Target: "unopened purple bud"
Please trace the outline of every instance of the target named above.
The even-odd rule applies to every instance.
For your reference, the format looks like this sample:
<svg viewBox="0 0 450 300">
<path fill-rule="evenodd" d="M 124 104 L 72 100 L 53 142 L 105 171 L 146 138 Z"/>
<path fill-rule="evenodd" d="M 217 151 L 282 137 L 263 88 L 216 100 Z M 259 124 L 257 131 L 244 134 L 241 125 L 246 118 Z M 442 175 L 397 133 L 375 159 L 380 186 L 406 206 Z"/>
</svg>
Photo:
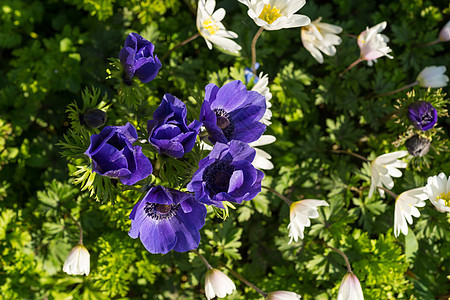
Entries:
<svg viewBox="0 0 450 300">
<path fill-rule="evenodd" d="M 414 136 L 407 140 L 405 144 L 410 155 L 414 156 L 415 157 L 421 157 L 427 154 L 429 151 L 431 143 L 429 139 L 421 137 L 417 135 L 414 135 Z"/>
<path fill-rule="evenodd" d="M 419 101 L 411 104 L 408 108 L 408 117 L 413 126 L 417 129 L 424 131 L 431 129 L 436 124 L 438 116 L 436 110 L 429 102 L 423 101 Z"/>
<path fill-rule="evenodd" d="M 96 128 L 97 128 L 105 124 L 106 120 L 106 114 L 103 110 L 97 109 L 93 109 L 86 111 L 86 112 L 83 116 L 83 120 L 85 124 L 91 127 Z"/>
</svg>

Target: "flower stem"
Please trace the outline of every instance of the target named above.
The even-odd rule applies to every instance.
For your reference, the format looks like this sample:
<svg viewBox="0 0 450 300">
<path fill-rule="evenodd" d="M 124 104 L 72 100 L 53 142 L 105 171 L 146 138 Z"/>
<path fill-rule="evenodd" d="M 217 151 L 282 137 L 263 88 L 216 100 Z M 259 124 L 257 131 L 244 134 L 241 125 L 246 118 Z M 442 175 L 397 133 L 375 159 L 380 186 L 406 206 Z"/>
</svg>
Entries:
<svg viewBox="0 0 450 300">
<path fill-rule="evenodd" d="M 441 42 L 441 40 L 437 39 L 435 40 L 434 41 L 419 45 L 417 46 L 419 47 L 423 47 L 433 45 Z"/>
<path fill-rule="evenodd" d="M 170 50 L 164 54 L 162 58 L 161 57 L 161 61 L 165 60 L 166 57 L 170 55 L 173 51 L 186 44 L 190 42 L 200 36 L 200 34 L 198 31 L 197 33 L 185 40 L 181 42 Z"/>
<path fill-rule="evenodd" d="M 366 158 L 358 154 L 354 153 L 350 151 L 342 150 L 331 150 L 332 153 L 338 153 L 347 154 L 358 158 L 364 161 L 368 162 L 370 161 Z"/>
<path fill-rule="evenodd" d="M 348 258 L 345 253 L 338 249 L 330 246 L 328 245 L 324 242 L 324 245 L 328 248 L 329 248 L 334 251 L 338 253 L 344 258 L 347 268 L 348 272 L 352 273 L 352 271 L 350 263 Z"/>
<path fill-rule="evenodd" d="M 360 57 L 347 67 L 344 71 L 339 74 L 339 77 L 341 77 L 351 69 L 358 64 L 363 61 L 364 61 L 364 59 Z"/>
<path fill-rule="evenodd" d="M 377 186 L 377 188 L 381 189 L 388 193 L 390 195 L 395 199 L 397 199 L 398 195 L 394 193 L 388 189 L 382 186 Z"/>
<path fill-rule="evenodd" d="M 78 228 L 80 233 L 79 244 L 83 245 L 83 231 L 80 223 L 69 213 L 67 214 L 71 220 L 75 223 Z"/>
<path fill-rule="evenodd" d="M 390 95 L 395 94 L 406 89 L 408 89 L 420 83 L 418 82 L 420 81 L 416 81 L 412 83 L 395 90 L 387 93 L 376 95 L 372 96 L 375 97 L 381 97 Z"/>
<path fill-rule="evenodd" d="M 256 79 L 256 43 L 259 37 L 264 29 L 265 28 L 261 27 L 259 29 L 253 38 L 251 46 L 252 56 L 252 70 L 255 77 Z"/>
<path fill-rule="evenodd" d="M 213 269 L 213 268 L 209 263 L 204 256 L 200 254 L 197 250 L 193 249 L 194 250 L 190 250 L 195 253 L 200 257 L 207 267 L 209 269 Z"/>
<path fill-rule="evenodd" d="M 248 286 L 252 288 L 257 292 L 259 293 L 265 298 L 268 294 L 264 292 L 260 289 L 241 276 L 241 275 L 237 273 L 233 270 L 225 265 L 223 266 L 228 269 L 230 273 L 234 275 L 237 278 Z"/>
<path fill-rule="evenodd" d="M 261 186 L 264 188 L 268 190 L 273 193 L 281 199 L 287 204 L 290 206 L 293 202 L 291 201 L 287 198 L 275 190 L 271 188 L 266 186 Z"/>
</svg>

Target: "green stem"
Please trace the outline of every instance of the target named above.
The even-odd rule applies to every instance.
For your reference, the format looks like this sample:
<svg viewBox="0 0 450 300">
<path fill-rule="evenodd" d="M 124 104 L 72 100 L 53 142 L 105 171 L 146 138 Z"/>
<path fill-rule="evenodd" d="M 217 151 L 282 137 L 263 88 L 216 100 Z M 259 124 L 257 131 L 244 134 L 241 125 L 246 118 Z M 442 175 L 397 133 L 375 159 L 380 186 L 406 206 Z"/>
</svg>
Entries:
<svg viewBox="0 0 450 300">
<path fill-rule="evenodd" d="M 83 231 L 80 223 L 69 213 L 67 214 L 71 220 L 75 223 L 78 228 L 80 233 L 79 244 L 83 245 Z"/>
<path fill-rule="evenodd" d="M 398 195 L 394 193 L 388 189 L 382 186 L 377 186 L 377 188 L 381 189 L 388 193 L 390 195 L 395 199 L 397 199 Z"/>
<path fill-rule="evenodd" d="M 324 245 L 328 248 L 338 253 L 344 258 L 347 268 L 348 272 L 351 273 L 352 273 L 352 271 L 350 263 L 348 258 L 345 253 L 338 249 L 330 246 L 328 245 L 324 242 Z"/>
<path fill-rule="evenodd" d="M 186 44 L 200 36 L 200 34 L 198 31 L 197 33 L 185 40 L 181 42 L 173 48 L 164 54 L 162 58 L 161 57 L 161 61 L 165 60 L 166 57 L 170 55 L 173 51 Z"/>
<path fill-rule="evenodd" d="M 420 83 L 417 81 L 412 83 L 395 90 L 390 92 L 378 95 L 372 96 L 375 97 L 381 97 L 390 95 L 395 94 L 406 89 L 408 89 Z"/>
<path fill-rule="evenodd" d="M 265 28 L 261 27 L 260 28 L 257 32 L 253 38 L 251 46 L 252 56 L 252 70 L 255 77 L 256 79 L 256 43 L 259 37 L 264 29 Z"/>
<path fill-rule="evenodd" d="M 336 153 L 338 154 L 342 153 L 343 154 L 347 154 L 358 158 L 364 161 L 368 162 L 370 161 L 366 158 L 358 154 L 354 153 L 350 151 L 342 150 L 331 150 L 332 153 Z"/>
<path fill-rule="evenodd" d="M 213 268 L 209 263 L 204 256 L 200 254 L 197 250 L 193 249 L 194 250 L 190 250 L 195 253 L 200 257 L 207 267 L 209 269 L 213 269 Z"/>
<path fill-rule="evenodd" d="M 358 64 L 363 61 L 364 61 L 364 59 L 360 57 L 361 58 L 359 58 L 347 67 L 344 71 L 339 74 L 339 77 L 341 77 L 351 69 Z"/>
<path fill-rule="evenodd" d="M 237 278 L 248 286 L 252 288 L 257 292 L 261 294 L 264 298 L 267 297 L 268 294 L 264 292 L 253 284 L 244 278 L 239 274 L 237 273 L 233 270 L 225 265 L 223 266 L 228 269 L 230 273 L 234 275 Z"/>
<path fill-rule="evenodd" d="M 290 206 L 293 202 L 291 201 L 287 198 L 275 190 L 271 188 L 266 186 L 262 186 L 262 188 L 264 188 L 268 190 L 273 193 L 281 199 L 287 204 Z"/>
</svg>

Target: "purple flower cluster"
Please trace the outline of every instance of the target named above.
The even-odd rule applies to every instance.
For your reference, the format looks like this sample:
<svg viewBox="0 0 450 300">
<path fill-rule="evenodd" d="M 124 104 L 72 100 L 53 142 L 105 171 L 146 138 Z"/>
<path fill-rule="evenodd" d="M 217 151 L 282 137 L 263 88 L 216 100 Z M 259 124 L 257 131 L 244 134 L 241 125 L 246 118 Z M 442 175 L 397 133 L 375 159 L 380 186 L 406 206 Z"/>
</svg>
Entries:
<svg viewBox="0 0 450 300">
<path fill-rule="evenodd" d="M 198 247 L 200 239 L 199 230 L 205 225 L 206 211 L 205 204 L 225 208 L 223 201 L 239 203 L 253 199 L 261 190 L 261 182 L 264 176 L 263 172 L 254 168 L 252 164 L 256 151 L 247 144 L 260 138 L 266 127 L 260 121 L 266 110 L 265 97 L 254 91 L 248 91 L 241 81 L 233 81 L 220 88 L 213 84 L 207 85 L 199 119 L 187 124 L 187 107 L 182 101 L 169 94 L 165 94 L 159 106 L 153 113 L 153 118 L 147 122 L 148 141 L 159 154 L 181 159 L 193 149 L 202 125 L 207 130 L 209 140 L 215 145 L 209 155 L 199 161 L 199 166 L 186 188 L 190 193 L 161 186 L 152 187 L 142 199 L 136 203 L 130 215 L 131 222 L 130 237 L 139 238 L 149 252 L 164 254 L 172 250 L 180 252 L 188 251 Z M 142 153 L 142 147 L 133 145 L 138 139 L 137 130 L 128 122 L 125 126 L 106 126 L 100 133 L 91 136 L 91 144 L 85 153 L 92 161 L 92 169 L 101 175 L 119 179 L 123 184 L 132 185 L 152 174 L 152 166 L 149 159 Z M 127 38 L 120 55 L 126 78 L 130 81 L 135 75 L 143 82 L 147 82 L 155 78 L 161 65 L 154 52 L 154 45 L 133 32 Z"/>
</svg>

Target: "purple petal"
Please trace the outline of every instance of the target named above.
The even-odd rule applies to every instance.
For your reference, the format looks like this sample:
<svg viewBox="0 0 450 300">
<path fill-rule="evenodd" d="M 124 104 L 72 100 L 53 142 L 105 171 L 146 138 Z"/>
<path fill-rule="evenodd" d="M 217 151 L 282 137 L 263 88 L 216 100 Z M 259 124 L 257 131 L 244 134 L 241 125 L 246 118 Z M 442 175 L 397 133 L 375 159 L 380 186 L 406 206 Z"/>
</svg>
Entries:
<svg viewBox="0 0 450 300">
<path fill-rule="evenodd" d="M 142 222 L 140 227 L 140 231 L 139 235 L 142 243 L 149 252 L 154 254 L 158 253 L 165 254 L 174 248 L 177 243 L 177 236 L 174 231 L 172 227 L 171 220 L 154 220 L 150 217 L 146 217 Z"/>
</svg>

